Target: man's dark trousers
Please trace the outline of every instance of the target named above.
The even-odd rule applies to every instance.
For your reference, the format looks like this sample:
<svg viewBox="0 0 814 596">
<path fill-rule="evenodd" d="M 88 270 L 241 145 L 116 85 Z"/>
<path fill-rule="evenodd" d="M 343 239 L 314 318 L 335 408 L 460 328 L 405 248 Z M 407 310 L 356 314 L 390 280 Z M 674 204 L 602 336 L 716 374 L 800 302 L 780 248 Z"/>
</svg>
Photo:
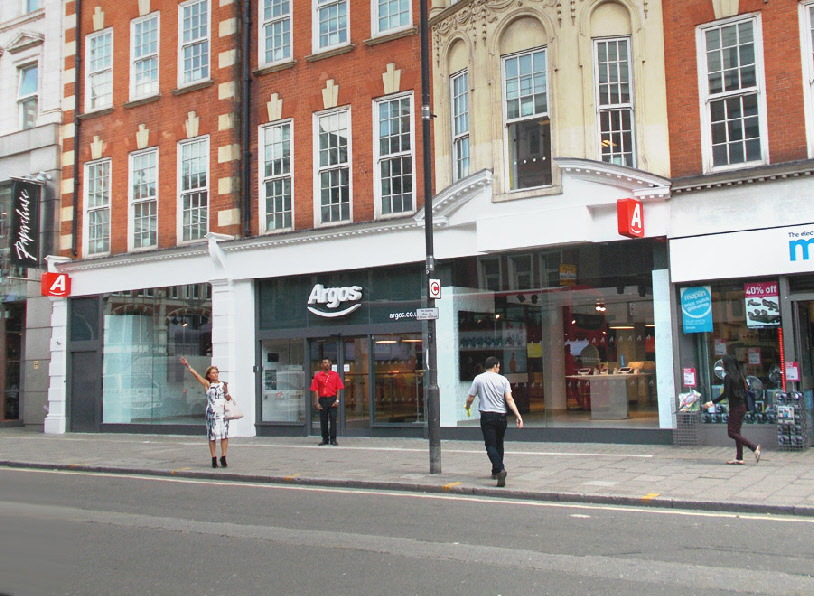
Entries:
<svg viewBox="0 0 814 596">
<path fill-rule="evenodd" d="M 494 412 L 482 412 L 480 414 L 480 422 L 487 453 L 492 465 L 492 474 L 496 474 L 504 469 L 503 461 L 504 453 L 504 438 L 507 427 L 507 422 L 506 413 L 502 414 Z"/>
<path fill-rule="evenodd" d="M 336 395 L 332 397 L 319 397 L 319 403 L 322 409 L 320 411 L 320 421 L 322 438 L 324 442 L 332 441 L 336 441 L 337 433 L 337 414 L 338 408 L 331 407 L 337 399 Z M 330 428 L 330 437 L 329 435 Z"/>
</svg>

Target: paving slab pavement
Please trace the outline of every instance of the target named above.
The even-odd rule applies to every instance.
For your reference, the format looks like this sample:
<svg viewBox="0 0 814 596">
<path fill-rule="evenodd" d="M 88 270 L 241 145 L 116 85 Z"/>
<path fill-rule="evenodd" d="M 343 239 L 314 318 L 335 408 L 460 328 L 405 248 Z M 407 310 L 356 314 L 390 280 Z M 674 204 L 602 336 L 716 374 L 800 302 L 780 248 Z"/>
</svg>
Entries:
<svg viewBox="0 0 814 596">
<path fill-rule="evenodd" d="M 339 438 L 340 445 L 317 447 L 318 437 L 232 438 L 228 450 L 229 468 L 212 469 L 205 437 L 119 434 L 83 434 L 45 435 L 40 428 L 0 428 L 0 466 L 187 477 L 252 482 L 281 483 L 435 493 L 446 493 L 564 502 L 651 506 L 685 509 L 814 516 L 814 470 L 811 450 L 790 452 L 765 450 L 758 465 L 748 452 L 745 466 L 729 466 L 724 463 L 733 456 L 733 447 L 687 447 L 578 443 L 506 443 L 505 461 L 508 472 L 506 488 L 497 488 L 490 476 L 490 464 L 480 441 L 441 441 L 441 474 L 430 474 L 428 441 L 420 439 L 398 438 Z"/>
</svg>

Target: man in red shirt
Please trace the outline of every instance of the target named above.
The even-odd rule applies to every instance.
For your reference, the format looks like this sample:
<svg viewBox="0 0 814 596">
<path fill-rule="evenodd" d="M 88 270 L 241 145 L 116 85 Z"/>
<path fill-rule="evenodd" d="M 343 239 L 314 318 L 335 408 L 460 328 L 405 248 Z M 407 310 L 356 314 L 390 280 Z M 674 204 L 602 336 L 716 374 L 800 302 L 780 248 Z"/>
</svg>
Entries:
<svg viewBox="0 0 814 596">
<path fill-rule="evenodd" d="M 331 445 L 337 446 L 336 436 L 337 418 L 339 399 L 338 392 L 344 388 L 341 378 L 332 368 L 330 359 L 324 358 L 321 364 L 322 369 L 315 374 L 310 389 L 314 392 L 315 406 L 320 411 L 320 419 L 322 440 L 319 446 L 328 445 L 329 441 Z M 330 423 L 330 434 L 329 431 L 329 421 Z"/>
</svg>

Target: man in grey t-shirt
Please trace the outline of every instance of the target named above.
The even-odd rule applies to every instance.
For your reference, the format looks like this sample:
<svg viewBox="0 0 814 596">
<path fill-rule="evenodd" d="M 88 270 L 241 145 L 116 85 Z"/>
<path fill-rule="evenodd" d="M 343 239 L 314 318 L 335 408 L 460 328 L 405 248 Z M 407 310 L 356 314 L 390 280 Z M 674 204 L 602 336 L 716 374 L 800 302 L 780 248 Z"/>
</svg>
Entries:
<svg viewBox="0 0 814 596">
<path fill-rule="evenodd" d="M 506 471 L 503 463 L 504 449 L 504 437 L 507 426 L 506 411 L 507 406 L 515 414 L 518 429 L 523 427 L 523 420 L 515 404 L 508 380 L 503 376 L 499 374 L 500 362 L 496 357 L 488 357 L 485 363 L 486 371 L 476 376 L 469 391 L 465 406 L 468 411 L 477 395 L 479 401 L 480 423 L 486 447 L 486 451 L 492 465 L 492 477 L 497 479 L 497 487 L 505 486 Z"/>
</svg>

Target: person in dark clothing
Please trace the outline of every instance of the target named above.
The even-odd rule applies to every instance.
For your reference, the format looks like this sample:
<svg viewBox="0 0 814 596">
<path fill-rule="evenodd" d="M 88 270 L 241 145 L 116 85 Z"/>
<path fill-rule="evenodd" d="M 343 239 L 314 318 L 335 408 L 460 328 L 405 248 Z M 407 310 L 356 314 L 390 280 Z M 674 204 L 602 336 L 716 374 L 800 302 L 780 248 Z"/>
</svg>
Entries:
<svg viewBox="0 0 814 596">
<path fill-rule="evenodd" d="M 754 452 L 756 463 L 760 460 L 761 446 L 753 443 L 741 435 L 741 429 L 746 410 L 746 394 L 747 386 L 746 381 L 739 369 L 737 360 L 731 355 L 725 355 L 721 360 L 724 370 L 724 388 L 722 393 L 719 397 L 705 403 L 703 407 L 707 409 L 727 398 L 729 404 L 728 427 L 728 436 L 734 440 L 736 445 L 736 458 L 726 463 L 730 465 L 744 465 L 743 450 L 744 445 Z"/>
</svg>

